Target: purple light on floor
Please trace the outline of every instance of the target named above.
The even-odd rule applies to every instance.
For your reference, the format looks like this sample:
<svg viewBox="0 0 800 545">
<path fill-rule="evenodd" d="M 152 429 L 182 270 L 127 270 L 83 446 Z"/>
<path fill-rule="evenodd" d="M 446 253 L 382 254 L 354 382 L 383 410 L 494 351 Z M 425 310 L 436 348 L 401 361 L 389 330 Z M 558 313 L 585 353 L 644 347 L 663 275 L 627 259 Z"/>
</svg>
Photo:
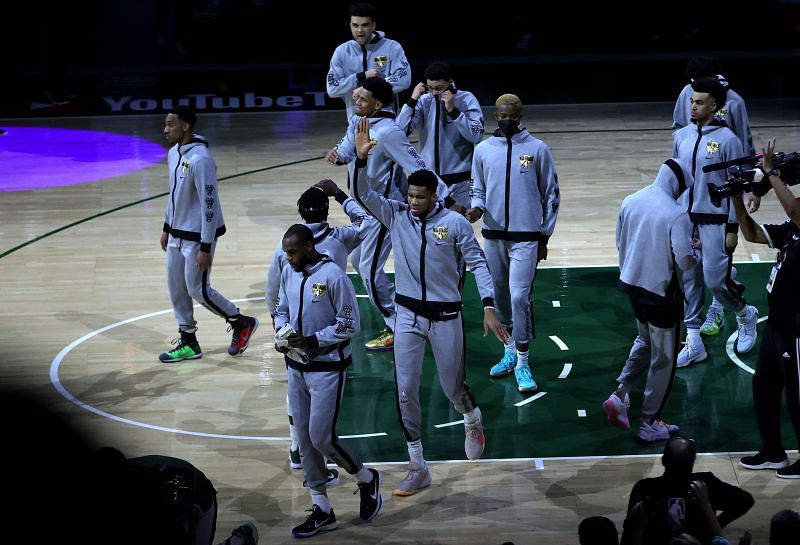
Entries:
<svg viewBox="0 0 800 545">
<path fill-rule="evenodd" d="M 81 184 L 123 175 L 145 168 L 164 159 L 166 152 L 165 146 L 141 138 L 99 131 L 3 126 L 0 130 L 0 192 L 22 191 Z"/>
</svg>

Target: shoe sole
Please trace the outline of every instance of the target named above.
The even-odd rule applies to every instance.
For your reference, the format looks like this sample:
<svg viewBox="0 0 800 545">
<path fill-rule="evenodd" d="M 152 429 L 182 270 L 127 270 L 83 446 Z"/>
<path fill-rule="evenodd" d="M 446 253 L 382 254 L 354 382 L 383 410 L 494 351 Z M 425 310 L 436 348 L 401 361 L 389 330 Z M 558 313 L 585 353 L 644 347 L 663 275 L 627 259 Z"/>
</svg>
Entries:
<svg viewBox="0 0 800 545">
<path fill-rule="evenodd" d="M 738 335 L 734 346 L 736 354 L 745 354 L 750 352 L 755 346 L 756 342 L 753 342 L 753 343 L 748 349 L 743 351 L 739 349 L 738 339 Z"/>
<path fill-rule="evenodd" d="M 512 374 L 514 374 L 515 368 L 513 367 L 508 370 L 501 373 L 497 373 L 493 374 L 490 370 L 489 376 L 493 378 L 500 378 L 508 376 Z"/>
<path fill-rule="evenodd" d="M 518 386 L 518 391 L 521 393 L 526 393 L 533 394 L 538 392 L 539 390 L 538 386 L 536 387 L 531 388 Z"/>
<path fill-rule="evenodd" d="M 317 534 L 324 531 L 332 531 L 338 529 L 338 522 L 334 522 L 327 525 L 320 526 L 315 531 L 307 533 L 303 533 L 292 531 L 293 537 L 300 538 L 307 538 L 312 537 Z"/>
<path fill-rule="evenodd" d="M 781 462 L 765 462 L 761 464 L 756 465 L 750 464 L 746 464 L 740 461 L 739 464 L 743 467 L 753 470 L 762 470 L 766 469 L 775 470 L 782 469 L 790 465 L 788 458 Z"/>
<path fill-rule="evenodd" d="M 415 494 L 421 490 L 429 487 L 431 483 L 429 482 L 421 486 L 414 490 L 394 489 L 393 491 L 393 495 L 404 497 L 410 496 Z"/>
<path fill-rule="evenodd" d="M 776 471 L 776 476 L 780 478 L 789 479 L 800 479 L 800 474 L 785 475 L 780 473 Z"/>
<path fill-rule="evenodd" d="M 292 462 L 290 462 L 290 468 L 295 470 L 303 468 L 302 463 L 297 464 Z"/>
<path fill-rule="evenodd" d="M 607 399 L 602 405 L 603 409 L 607 416 L 609 424 L 615 427 L 622 429 L 629 430 L 630 428 L 630 424 L 625 425 L 625 422 L 619 418 L 620 412 L 618 407 L 613 402 L 609 402 Z"/>
<path fill-rule="evenodd" d="M 191 356 L 178 359 L 170 359 L 162 360 L 159 356 L 159 361 L 162 363 L 176 363 L 187 360 L 192 360 L 199 359 L 202 357 L 203 353 L 201 351 L 201 353 Z"/>
<path fill-rule="evenodd" d="M 238 352 L 232 353 L 228 351 L 229 355 L 234 357 L 242 355 L 248 347 L 250 341 L 258 328 L 260 323 L 258 319 L 259 318 L 255 318 L 255 323 L 246 344 Z"/>
<path fill-rule="evenodd" d="M 720 328 L 715 331 L 713 330 L 705 330 L 701 329 L 700 331 L 700 335 L 705 336 L 715 336 L 719 334 L 721 332 L 722 328 Z"/>
<path fill-rule="evenodd" d="M 369 352 L 388 352 L 393 350 L 394 348 L 393 346 L 389 347 L 367 347 L 365 344 L 365 350 Z"/>
</svg>

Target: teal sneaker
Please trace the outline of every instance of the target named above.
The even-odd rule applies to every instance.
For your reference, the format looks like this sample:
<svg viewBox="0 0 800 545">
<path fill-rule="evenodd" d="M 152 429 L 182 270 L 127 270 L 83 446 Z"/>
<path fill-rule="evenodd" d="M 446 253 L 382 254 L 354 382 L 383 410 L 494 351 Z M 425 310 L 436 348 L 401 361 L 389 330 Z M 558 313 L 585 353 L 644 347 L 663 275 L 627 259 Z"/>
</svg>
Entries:
<svg viewBox="0 0 800 545">
<path fill-rule="evenodd" d="M 517 356 L 516 352 L 511 353 L 506 351 L 502 359 L 490 369 L 490 376 L 495 378 L 504 377 L 514 373 L 517 361 Z"/>
<path fill-rule="evenodd" d="M 522 365 L 515 368 L 514 372 L 518 387 L 518 391 L 524 393 L 534 393 L 538 391 L 538 387 L 532 376 L 530 369 L 528 365 Z"/>
<path fill-rule="evenodd" d="M 725 322 L 724 317 L 724 309 L 721 307 L 716 307 L 712 305 L 709 309 L 705 320 L 700 329 L 700 334 L 706 336 L 713 336 L 718 334 L 724 327 Z"/>
<path fill-rule="evenodd" d="M 173 344 L 177 343 L 177 346 L 172 350 L 170 350 L 159 355 L 159 360 L 164 363 L 176 363 L 185 360 L 190 360 L 202 358 L 202 352 L 199 343 L 186 342 L 183 338 L 182 340 L 174 339 Z"/>
</svg>

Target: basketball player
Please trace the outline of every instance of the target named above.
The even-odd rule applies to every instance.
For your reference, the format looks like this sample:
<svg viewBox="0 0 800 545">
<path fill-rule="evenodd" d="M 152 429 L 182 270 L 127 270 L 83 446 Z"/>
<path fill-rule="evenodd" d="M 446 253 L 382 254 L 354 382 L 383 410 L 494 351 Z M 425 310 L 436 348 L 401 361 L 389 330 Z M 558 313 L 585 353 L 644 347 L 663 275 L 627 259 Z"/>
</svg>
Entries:
<svg viewBox="0 0 800 545">
<path fill-rule="evenodd" d="M 422 440 L 422 410 L 419 397 L 419 389 L 426 339 L 432 348 L 442 389 L 457 411 L 465 416 L 465 452 L 469 460 L 479 459 L 485 445 L 481 413 L 465 381 L 465 340 L 461 312 L 463 303 L 461 291 L 465 262 L 475 276 L 484 307 L 484 335 L 490 330 L 503 342 L 508 336 L 495 314 L 492 281 L 483 252 L 468 221 L 461 215 L 447 209 L 437 198 L 438 179 L 432 171 L 420 170 L 409 176 L 407 203 L 387 199 L 373 190 L 369 181 L 367 158 L 376 143 L 370 139 L 370 119 L 361 118 L 356 133 L 357 162 L 352 181 L 355 194 L 360 203 L 390 231 L 395 252 L 397 323 L 396 331 L 395 370 L 400 421 L 407 443 L 410 460 L 408 475 L 394 490 L 395 495 L 408 496 L 430 485 L 431 477 L 423 456 Z"/>
<path fill-rule="evenodd" d="M 276 349 L 284 354 L 287 365 L 289 400 L 297 431 L 304 473 L 313 504 L 308 520 L 292 529 L 293 537 L 310 537 L 321 531 L 335 530 L 338 525 L 326 491 L 327 479 L 326 458 L 333 461 L 356 478 L 361 496 L 360 517 L 370 521 L 380 510 L 382 503 L 380 492 L 380 475 L 376 470 L 365 467 L 358 456 L 344 442 L 340 441 L 335 431 L 345 379 L 345 370 L 352 362 L 350 339 L 359 331 L 360 323 L 357 302 L 352 284 L 344 271 L 332 261 L 328 254 L 315 248 L 313 234 L 306 225 L 295 224 L 286 233 L 281 243 L 289 266 L 282 269 L 279 298 L 275 316 L 276 340 L 283 339 L 283 344 L 276 343 Z M 281 337 L 285 325 L 291 332 Z"/>
<path fill-rule="evenodd" d="M 258 319 L 240 314 L 236 306 L 211 286 L 210 275 L 217 238 L 226 232 L 218 191 L 216 165 L 208 150 L 208 141 L 193 132 L 196 121 L 195 112 L 186 106 L 178 106 L 166 115 L 164 133 L 167 140 L 173 147 L 168 152 L 169 178 L 169 192 L 160 244 L 167 257 L 167 274 L 169 291 L 181 338 L 175 348 L 161 354 L 159 358 L 162 362 L 173 363 L 202 357 L 202 351 L 196 337 L 197 326 L 193 316 L 193 299 L 230 324 L 233 332 L 228 352 L 232 356 L 241 355 L 247 349 L 251 337 L 259 325 Z"/>
<path fill-rule="evenodd" d="M 476 147 L 472 168 L 473 190 L 472 205 L 466 217 L 473 222 L 483 216 L 484 247 L 494 283 L 497 306 L 501 320 L 510 334 L 501 360 L 490 369 L 490 377 L 502 377 L 514 374 L 519 392 L 532 393 L 539 390 L 530 370 L 529 345 L 535 336 L 531 302 L 532 287 L 538 262 L 547 258 L 547 244 L 554 230 L 560 203 L 560 195 L 555 165 L 547 145 L 520 126 L 522 102 L 515 94 L 504 94 L 496 100 L 496 117 L 499 127 L 489 139 L 483 141 Z"/>
</svg>

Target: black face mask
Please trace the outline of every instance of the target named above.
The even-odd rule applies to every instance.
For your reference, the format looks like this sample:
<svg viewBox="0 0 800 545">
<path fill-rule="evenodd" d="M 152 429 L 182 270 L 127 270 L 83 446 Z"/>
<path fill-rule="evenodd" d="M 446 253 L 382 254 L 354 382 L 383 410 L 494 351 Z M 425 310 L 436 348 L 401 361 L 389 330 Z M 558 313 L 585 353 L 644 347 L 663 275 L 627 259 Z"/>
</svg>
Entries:
<svg viewBox="0 0 800 545">
<path fill-rule="evenodd" d="M 520 122 L 519 120 L 503 119 L 498 121 L 498 125 L 500 129 L 505 135 L 505 136 L 510 137 L 519 132 Z"/>
</svg>

